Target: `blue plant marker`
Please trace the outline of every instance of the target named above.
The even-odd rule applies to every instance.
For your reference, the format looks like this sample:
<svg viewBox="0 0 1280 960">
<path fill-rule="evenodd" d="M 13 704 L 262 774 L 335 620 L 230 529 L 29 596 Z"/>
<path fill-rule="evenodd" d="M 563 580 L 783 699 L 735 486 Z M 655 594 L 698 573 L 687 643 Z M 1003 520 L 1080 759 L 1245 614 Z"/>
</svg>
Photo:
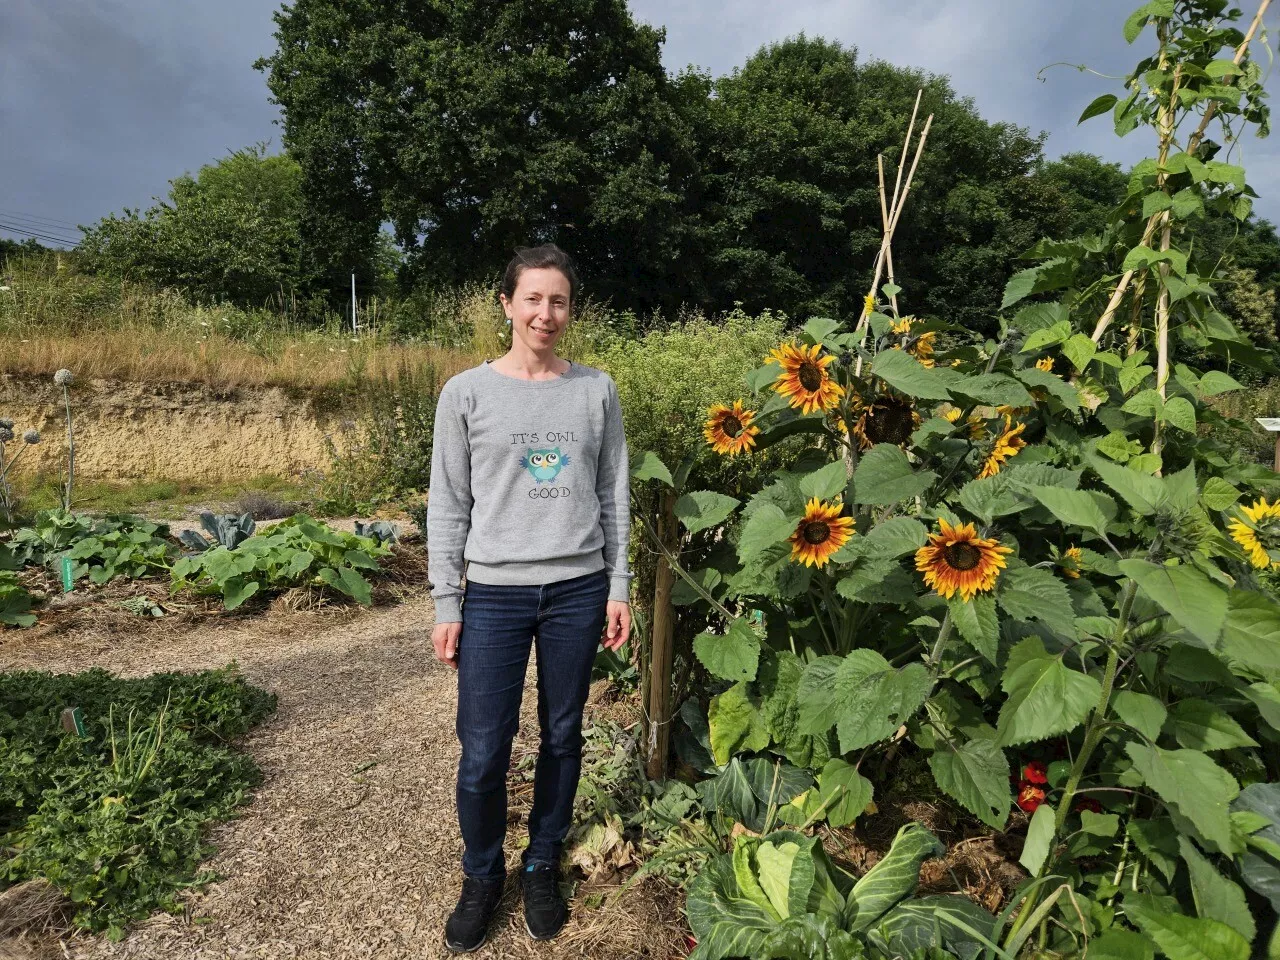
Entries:
<svg viewBox="0 0 1280 960">
<path fill-rule="evenodd" d="M 61 557 L 61 573 L 62 585 L 64 593 L 71 592 L 73 588 L 73 579 L 72 575 L 73 563 L 70 557 Z"/>
</svg>

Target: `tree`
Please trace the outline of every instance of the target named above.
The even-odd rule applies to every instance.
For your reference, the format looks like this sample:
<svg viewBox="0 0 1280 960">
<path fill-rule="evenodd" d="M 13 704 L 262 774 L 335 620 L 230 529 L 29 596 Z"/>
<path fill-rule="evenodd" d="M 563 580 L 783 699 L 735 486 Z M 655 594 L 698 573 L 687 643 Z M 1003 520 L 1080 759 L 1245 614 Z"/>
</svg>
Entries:
<svg viewBox="0 0 1280 960">
<path fill-rule="evenodd" d="M 904 307 L 981 329 L 991 322 L 1013 259 L 1044 232 L 1043 224 L 1054 217 L 1061 198 L 1032 176 L 1041 158 L 1041 139 L 1014 125 L 988 123 L 979 117 L 971 100 L 955 96 L 946 78 L 881 62 L 859 63 L 856 49 L 802 35 L 761 49 L 743 67 L 716 81 L 707 151 L 709 272 L 716 280 L 711 297 L 720 302 L 741 300 L 749 311 L 772 305 L 795 317 L 816 313 L 845 317 L 860 310 L 880 232 L 876 155 L 883 152 L 891 192 L 902 141 L 918 88 L 925 89 L 916 131 L 931 112 L 934 116 L 926 151 L 914 181 L 912 211 L 897 233 L 895 252 L 909 271 L 898 279 L 905 289 Z"/>
<path fill-rule="evenodd" d="M 308 290 L 311 279 L 303 268 L 301 253 L 301 169 L 287 156 L 268 156 L 265 143 L 232 152 L 216 163 L 202 167 L 195 178 L 185 174 L 171 181 L 168 201 L 161 201 L 142 214 L 126 207 L 121 216 L 111 215 L 86 230 L 81 247 L 87 268 L 99 272 L 183 289 L 196 300 L 227 301 L 254 307 L 289 291 Z"/>
<path fill-rule="evenodd" d="M 680 269 L 697 194 L 691 111 L 706 99 L 706 80 L 695 73 L 671 82 L 660 65 L 662 31 L 634 23 L 623 0 L 556 0 L 552 2 L 469 0 L 453 3 L 374 3 L 369 0 L 300 0 L 276 13 L 278 51 L 259 63 L 284 114 L 285 143 L 301 165 L 308 223 L 334 252 L 314 251 L 315 261 L 335 270 L 364 255 L 382 220 L 389 221 L 406 253 L 404 279 L 435 285 L 496 276 L 517 245 L 556 240 L 578 257 L 601 295 L 624 294 L 633 306 L 676 305 L 688 288 Z"/>
</svg>

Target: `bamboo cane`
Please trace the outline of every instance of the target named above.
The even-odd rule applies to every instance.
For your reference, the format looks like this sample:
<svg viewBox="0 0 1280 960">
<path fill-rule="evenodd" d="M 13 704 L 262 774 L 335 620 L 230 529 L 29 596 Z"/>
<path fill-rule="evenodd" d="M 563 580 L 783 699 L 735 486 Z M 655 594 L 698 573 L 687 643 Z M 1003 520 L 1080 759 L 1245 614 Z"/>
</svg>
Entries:
<svg viewBox="0 0 1280 960">
<path fill-rule="evenodd" d="M 1098 343 L 1109 325 L 1135 273 L 1133 268 L 1122 275 L 1092 335 L 1093 342 Z M 1261 0 L 1259 8 L 1250 27 L 1234 55 L 1233 61 L 1237 66 L 1242 61 L 1248 46 L 1260 25 L 1271 0 Z M 1197 129 L 1188 142 L 1187 153 L 1193 153 L 1200 143 L 1210 121 L 1216 110 L 1216 102 L 1211 102 Z M 1168 210 L 1158 212 L 1148 219 L 1140 245 L 1147 245 L 1161 225 L 1168 221 Z M 1226 77 L 1223 84 L 1232 82 L 1232 77 Z"/>
</svg>

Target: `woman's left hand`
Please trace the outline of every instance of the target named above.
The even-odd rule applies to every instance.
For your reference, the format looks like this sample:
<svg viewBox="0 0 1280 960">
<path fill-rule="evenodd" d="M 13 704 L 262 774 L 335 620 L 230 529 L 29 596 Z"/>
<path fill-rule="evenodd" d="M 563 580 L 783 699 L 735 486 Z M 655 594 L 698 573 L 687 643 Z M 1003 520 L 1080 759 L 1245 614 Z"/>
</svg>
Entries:
<svg viewBox="0 0 1280 960">
<path fill-rule="evenodd" d="M 629 604 L 625 602 L 609 600 L 606 607 L 606 619 L 601 641 L 602 645 L 607 649 L 615 652 L 625 644 L 629 637 L 631 622 L 631 615 Z"/>
</svg>

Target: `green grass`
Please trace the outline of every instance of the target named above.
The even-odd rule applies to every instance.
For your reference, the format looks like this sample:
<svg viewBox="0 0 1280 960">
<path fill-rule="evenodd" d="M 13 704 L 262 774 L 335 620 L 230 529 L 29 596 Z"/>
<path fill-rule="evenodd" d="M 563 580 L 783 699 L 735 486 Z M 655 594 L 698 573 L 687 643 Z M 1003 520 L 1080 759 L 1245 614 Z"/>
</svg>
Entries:
<svg viewBox="0 0 1280 960">
<path fill-rule="evenodd" d="M 245 480 L 208 484 L 190 480 L 88 481 L 76 483 L 73 488 L 74 508 L 78 511 L 104 514 L 145 512 L 151 519 L 175 519 L 183 515 L 184 508 L 235 501 L 240 495 L 249 492 L 267 493 L 282 501 L 309 501 L 314 495 L 314 490 L 277 475 L 264 474 Z M 60 503 L 60 489 L 56 478 L 36 475 L 26 487 L 18 486 L 17 491 L 22 498 L 24 512 L 33 514 L 39 510 L 57 507 Z"/>
</svg>

